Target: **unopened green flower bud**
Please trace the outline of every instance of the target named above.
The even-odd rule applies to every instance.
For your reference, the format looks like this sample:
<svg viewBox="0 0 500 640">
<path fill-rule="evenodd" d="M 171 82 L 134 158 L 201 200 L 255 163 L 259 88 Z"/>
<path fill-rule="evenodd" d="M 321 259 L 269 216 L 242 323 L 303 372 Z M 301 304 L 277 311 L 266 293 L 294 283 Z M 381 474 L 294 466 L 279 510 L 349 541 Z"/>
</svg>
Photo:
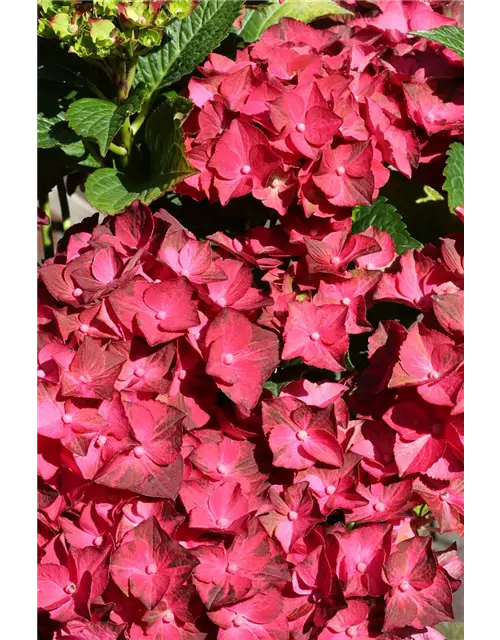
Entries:
<svg viewBox="0 0 500 640">
<path fill-rule="evenodd" d="M 37 32 L 41 37 L 46 38 L 56 38 L 56 35 L 49 20 L 45 18 L 39 18 L 38 23 Z"/>
<path fill-rule="evenodd" d="M 130 56 L 137 46 L 151 48 L 161 45 L 165 28 L 177 19 L 181 19 L 190 14 L 197 3 L 193 0 L 169 0 L 165 3 L 142 0 L 95 0 L 95 2 L 70 0 L 38 0 L 38 34 L 46 38 L 57 37 L 74 53 L 81 57 L 102 58 L 111 55 Z"/>
<path fill-rule="evenodd" d="M 138 39 L 141 45 L 150 48 L 157 46 L 161 44 L 163 34 L 162 30 L 158 29 L 149 28 L 147 29 L 139 30 Z"/>
<path fill-rule="evenodd" d="M 167 13 L 166 11 L 162 10 L 160 10 L 157 15 L 155 21 L 155 25 L 159 28 L 165 28 L 172 20 L 172 16 Z"/>
<path fill-rule="evenodd" d="M 54 3 L 50 0 L 38 0 L 37 4 L 39 8 L 39 15 L 44 16 L 48 18 L 53 16 L 58 11 L 54 7 Z"/>
<path fill-rule="evenodd" d="M 69 14 L 73 12 L 72 4 L 69 0 L 64 1 L 60 0 L 39 0 L 37 4 L 41 11 L 44 17 L 50 18 L 54 16 L 59 13 L 65 13 Z"/>
<path fill-rule="evenodd" d="M 69 53 L 74 53 L 83 58 L 86 57 L 95 57 L 96 48 L 89 34 L 87 33 L 82 33 L 77 39 L 69 49 Z"/>
<path fill-rule="evenodd" d="M 62 40 L 66 40 L 70 39 L 76 35 L 78 31 L 78 27 L 75 23 L 71 16 L 65 13 L 58 13 L 49 21 L 56 36 Z"/>
<path fill-rule="evenodd" d="M 93 43 L 100 47 L 105 47 L 110 48 L 114 43 L 116 39 L 116 32 L 115 25 L 110 20 L 95 18 L 97 19 L 89 19 L 90 29 L 90 36 Z"/>
<path fill-rule="evenodd" d="M 301 294 L 299 294 L 295 296 L 295 300 L 300 302 L 307 301 L 309 298 L 309 294 L 305 293 Z"/>
<path fill-rule="evenodd" d="M 168 9 L 173 16 L 178 19 L 182 19 L 185 18 L 191 14 L 194 8 L 194 4 L 193 0 L 172 0 L 168 5 Z"/>
<path fill-rule="evenodd" d="M 155 15 L 150 3 L 142 0 L 135 0 L 131 4 L 124 7 L 121 4 L 121 11 L 128 22 L 140 27 L 145 27 L 153 24 L 153 22 Z"/>
<path fill-rule="evenodd" d="M 94 0 L 93 5 L 94 15 L 99 16 L 114 16 L 118 15 L 118 0 Z"/>
</svg>

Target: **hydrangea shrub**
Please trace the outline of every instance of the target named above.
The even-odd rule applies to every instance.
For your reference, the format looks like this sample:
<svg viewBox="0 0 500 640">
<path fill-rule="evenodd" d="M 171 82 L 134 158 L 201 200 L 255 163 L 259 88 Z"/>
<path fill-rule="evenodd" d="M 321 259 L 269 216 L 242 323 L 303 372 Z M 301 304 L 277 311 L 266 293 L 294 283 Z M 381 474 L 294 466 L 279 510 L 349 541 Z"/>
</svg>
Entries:
<svg viewBox="0 0 500 640">
<path fill-rule="evenodd" d="M 435 625 L 453 619 L 452 594 L 460 587 L 463 569 L 455 544 L 441 552 L 434 550 L 432 532 L 463 534 L 463 235 L 457 228 L 463 221 L 463 145 L 462 56 L 442 41 L 457 23 L 432 2 L 378 0 L 377 8 L 335 26 L 319 28 L 285 17 L 232 58 L 214 52 L 187 83 L 186 96 L 195 106 L 182 124 L 189 163 L 198 171 L 179 183 L 168 207 L 136 201 L 115 217 L 96 214 L 71 228 L 39 270 L 38 355 L 38 466 L 39 632 L 42 638 L 88 640 L 443 640 Z M 422 207 L 446 194 L 450 231 L 428 242 L 384 194 L 399 175 L 409 184 L 426 179 Z M 219 216 L 220 210 L 236 211 L 243 201 L 268 214 L 264 225 L 250 219 L 238 233 Z M 178 202 L 194 201 L 216 230 L 207 234 L 193 233 Z M 241 34 L 257 23 L 251 13 L 236 26 Z"/>
</svg>

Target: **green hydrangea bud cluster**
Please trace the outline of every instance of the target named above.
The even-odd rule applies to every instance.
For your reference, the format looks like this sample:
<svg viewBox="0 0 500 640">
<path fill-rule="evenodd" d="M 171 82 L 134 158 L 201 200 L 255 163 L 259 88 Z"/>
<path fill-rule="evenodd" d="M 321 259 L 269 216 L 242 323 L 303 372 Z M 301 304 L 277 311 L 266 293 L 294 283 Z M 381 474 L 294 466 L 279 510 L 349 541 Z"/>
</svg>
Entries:
<svg viewBox="0 0 500 640">
<path fill-rule="evenodd" d="M 121 57 L 142 54 L 161 43 L 165 29 L 172 21 L 185 18 L 192 12 L 196 4 L 196 0 L 134 0 L 130 1 L 108 0 L 81 1 L 69 0 L 38 0 L 38 34 L 45 38 L 56 38 L 72 52 L 83 58 L 105 58 L 111 55 Z"/>
</svg>

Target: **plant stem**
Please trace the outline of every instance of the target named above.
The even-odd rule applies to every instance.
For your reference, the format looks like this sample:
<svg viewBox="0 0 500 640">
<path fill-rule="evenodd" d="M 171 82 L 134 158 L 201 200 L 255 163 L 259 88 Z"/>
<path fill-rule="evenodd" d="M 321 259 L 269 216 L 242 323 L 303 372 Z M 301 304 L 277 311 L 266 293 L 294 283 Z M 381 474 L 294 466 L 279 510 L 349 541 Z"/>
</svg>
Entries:
<svg viewBox="0 0 500 640">
<path fill-rule="evenodd" d="M 47 225 L 42 226 L 42 238 L 44 249 L 44 254 L 45 260 L 54 257 L 54 251 L 52 235 L 52 222 Z"/>
<path fill-rule="evenodd" d="M 128 97 L 134 81 L 138 63 L 138 57 L 133 57 L 131 60 L 126 79 L 126 97 Z"/>
<path fill-rule="evenodd" d="M 113 143 L 109 143 L 109 150 L 114 153 L 120 156 L 125 156 L 129 153 L 125 147 L 117 145 Z"/>
<path fill-rule="evenodd" d="M 143 104 L 141 109 L 131 126 L 131 130 L 133 135 L 135 136 L 146 119 L 150 108 L 154 98 L 154 94 L 150 99 Z"/>
<path fill-rule="evenodd" d="M 131 58 L 127 69 L 126 62 L 120 63 L 119 72 L 118 100 L 122 104 L 128 97 L 133 84 L 138 62 L 138 57 L 136 56 Z M 123 147 L 111 144 L 109 149 L 122 157 L 122 163 L 125 168 L 128 163 L 128 156 L 132 148 L 133 140 L 133 135 L 130 124 L 130 118 L 127 117 L 120 130 Z"/>
<path fill-rule="evenodd" d="M 44 256 L 46 260 L 54 256 L 54 250 L 52 232 L 52 226 L 50 206 L 48 194 L 46 194 L 43 199 L 41 199 L 39 203 L 40 207 L 49 218 L 50 221 L 48 225 L 43 225 L 41 229 L 42 239 L 44 250 Z"/>
<path fill-rule="evenodd" d="M 118 73 L 118 98 L 120 103 L 124 102 L 128 97 L 134 80 L 138 62 L 138 57 L 133 57 L 130 61 L 128 67 L 126 61 L 120 61 Z"/>
<path fill-rule="evenodd" d="M 124 122 L 120 130 L 123 147 L 119 147 L 125 150 L 124 155 L 122 152 L 122 163 L 125 168 L 128 163 L 129 158 L 129 154 L 132 148 L 133 140 L 133 136 L 131 130 L 130 123 L 130 119 L 131 118 L 127 117 Z M 111 144 L 109 149 L 113 151 Z"/>
<path fill-rule="evenodd" d="M 71 222 L 69 205 L 65 186 L 63 178 L 57 184 L 57 188 L 61 211 L 62 219 L 62 226 L 64 231 L 67 231 L 71 226 Z"/>
</svg>

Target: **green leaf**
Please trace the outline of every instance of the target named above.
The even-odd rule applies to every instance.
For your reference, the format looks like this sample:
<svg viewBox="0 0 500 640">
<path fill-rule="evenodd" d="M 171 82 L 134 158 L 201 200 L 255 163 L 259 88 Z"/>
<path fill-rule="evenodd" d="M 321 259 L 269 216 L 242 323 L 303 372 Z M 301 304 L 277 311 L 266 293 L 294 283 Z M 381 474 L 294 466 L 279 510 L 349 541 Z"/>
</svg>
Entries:
<svg viewBox="0 0 500 640">
<path fill-rule="evenodd" d="M 97 209 L 102 212 L 110 214 L 115 214 L 121 212 L 136 199 L 141 199 L 141 190 L 130 183 L 125 175 L 121 172 L 114 168 L 100 168 L 90 175 L 85 184 L 85 194 L 90 203 Z"/>
<path fill-rule="evenodd" d="M 265 382 L 264 381 L 263 388 L 269 390 L 276 397 L 278 396 L 280 391 L 279 390 L 278 385 L 276 382 L 270 381 L 269 380 Z"/>
<path fill-rule="evenodd" d="M 85 147 L 83 140 L 79 139 L 73 143 L 60 145 L 57 149 L 65 155 L 61 155 L 59 163 L 64 165 L 72 169 L 77 169 L 79 166 L 87 169 L 94 169 L 99 168 L 102 166 L 91 154 Z"/>
<path fill-rule="evenodd" d="M 147 88 L 143 83 L 138 83 L 140 84 L 136 85 L 125 102 L 120 105 L 120 109 L 122 109 L 126 116 L 131 115 L 140 111 L 142 106 L 146 101 L 149 97 L 149 92 Z"/>
<path fill-rule="evenodd" d="M 50 148 L 61 145 L 70 144 L 77 141 L 78 137 L 68 126 L 65 120 L 65 113 L 68 107 L 71 103 L 78 95 L 77 91 L 64 85 L 60 85 L 52 82 L 40 81 L 39 83 L 37 125 L 37 144 L 38 148 Z"/>
<path fill-rule="evenodd" d="M 270 4 L 255 10 L 247 10 L 241 30 L 237 33 L 246 42 L 250 43 L 258 40 L 264 31 L 273 25 L 278 23 L 282 18 L 292 18 L 307 23 L 317 19 L 331 15 L 352 15 L 351 12 L 341 7 L 331 0 L 286 0 L 282 3 L 277 0 L 273 0 Z"/>
<path fill-rule="evenodd" d="M 455 214 L 455 207 L 464 206 L 464 144 L 455 141 L 450 147 L 447 152 L 448 159 L 444 171 L 445 181 L 443 187 L 448 193 L 448 204 L 451 212 Z"/>
<path fill-rule="evenodd" d="M 37 114 L 37 144 L 38 148 L 49 148 L 60 145 L 68 133 L 71 133 L 65 125 L 64 111 L 62 111 L 53 116 L 46 116 L 43 112 Z"/>
<path fill-rule="evenodd" d="M 275 397 L 278 397 L 284 387 L 292 382 L 292 380 L 275 381 L 267 380 L 263 385 L 264 389 L 271 391 Z"/>
<path fill-rule="evenodd" d="M 447 640 L 464 640 L 464 622 L 448 622 L 442 623 L 436 626 L 436 630 L 443 634 Z"/>
<path fill-rule="evenodd" d="M 145 143 L 150 155 L 151 168 L 148 176 L 139 179 L 139 167 L 129 167 L 126 174 L 113 168 L 98 169 L 87 180 L 85 187 L 86 196 L 90 203 L 100 211 L 111 214 L 119 213 L 136 199 L 149 204 L 186 177 L 196 172 L 186 159 L 182 131 L 178 120 L 174 120 L 175 110 L 167 100 L 149 117 L 145 131 Z"/>
<path fill-rule="evenodd" d="M 150 97 L 156 90 L 170 85 L 195 69 L 196 65 L 203 61 L 209 53 L 219 46 L 222 41 L 229 32 L 232 24 L 238 16 L 243 6 L 243 0 L 201 0 L 191 15 L 182 20 L 175 21 L 168 26 L 165 31 L 167 41 L 163 46 L 139 58 L 138 66 L 135 79 L 136 84 L 142 82 L 146 86 Z"/>
<path fill-rule="evenodd" d="M 71 128 L 78 134 L 85 138 L 90 138 L 97 141 L 102 157 L 106 154 L 110 143 L 119 130 L 125 119 L 126 115 L 120 110 L 116 104 L 110 101 L 93 98 L 85 98 L 72 103 L 68 109 L 66 116 L 68 122 Z"/>
<path fill-rule="evenodd" d="M 458 26 L 443 26 L 435 29 L 424 31 L 413 31 L 409 34 L 420 36 L 437 43 L 443 44 L 446 48 L 450 49 L 459 55 L 464 59 L 464 30 Z"/>
<path fill-rule="evenodd" d="M 194 103 L 188 98 L 183 97 L 174 91 L 167 91 L 160 94 L 167 99 L 171 107 L 173 119 L 179 121 L 180 125 L 184 122 L 191 111 Z"/>
<path fill-rule="evenodd" d="M 352 229 L 352 233 L 361 233 L 371 226 L 376 227 L 390 234 L 394 242 L 397 253 L 401 255 L 409 249 L 419 249 L 423 246 L 420 242 L 410 236 L 404 223 L 401 216 L 394 207 L 387 202 L 387 198 L 380 196 L 372 205 L 354 207 L 352 217 L 353 222 Z"/>
<path fill-rule="evenodd" d="M 75 101 L 69 107 L 66 114 L 66 118 L 71 128 L 84 138 L 90 138 L 97 141 L 102 157 L 106 154 L 110 144 L 128 116 L 139 111 L 145 98 L 145 87 L 141 84 L 123 104 L 117 105 L 111 101 L 94 98 L 87 98 Z"/>
</svg>

